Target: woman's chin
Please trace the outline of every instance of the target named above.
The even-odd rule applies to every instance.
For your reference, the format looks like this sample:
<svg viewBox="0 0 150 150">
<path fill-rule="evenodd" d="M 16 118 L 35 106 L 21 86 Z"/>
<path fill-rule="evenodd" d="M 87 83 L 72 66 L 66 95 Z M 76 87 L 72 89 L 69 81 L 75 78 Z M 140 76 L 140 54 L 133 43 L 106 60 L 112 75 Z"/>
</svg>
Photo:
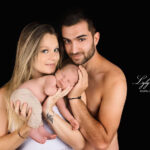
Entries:
<svg viewBox="0 0 150 150">
<path fill-rule="evenodd" d="M 55 72 L 55 70 L 50 70 L 52 71 L 47 71 L 43 74 L 51 75 L 49 74 L 54 74 Z"/>
</svg>

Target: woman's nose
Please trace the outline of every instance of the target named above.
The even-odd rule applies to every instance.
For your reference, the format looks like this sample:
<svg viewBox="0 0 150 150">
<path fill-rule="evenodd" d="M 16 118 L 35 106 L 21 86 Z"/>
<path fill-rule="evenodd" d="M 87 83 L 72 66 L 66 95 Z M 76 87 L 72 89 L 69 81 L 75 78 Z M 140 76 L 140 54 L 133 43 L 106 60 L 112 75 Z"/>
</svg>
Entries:
<svg viewBox="0 0 150 150">
<path fill-rule="evenodd" d="M 48 56 L 49 61 L 50 60 L 53 60 L 54 61 L 59 59 L 59 55 L 55 53 L 50 53 Z"/>
</svg>

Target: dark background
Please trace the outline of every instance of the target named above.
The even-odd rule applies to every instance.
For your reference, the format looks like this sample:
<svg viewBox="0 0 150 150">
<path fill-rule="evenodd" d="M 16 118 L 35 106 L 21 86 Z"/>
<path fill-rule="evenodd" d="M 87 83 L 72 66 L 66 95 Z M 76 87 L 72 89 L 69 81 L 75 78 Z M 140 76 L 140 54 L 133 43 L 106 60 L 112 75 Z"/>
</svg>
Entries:
<svg viewBox="0 0 150 150">
<path fill-rule="evenodd" d="M 55 26 L 57 26 L 62 15 L 63 11 L 69 8 L 74 8 L 79 7 L 88 10 L 95 22 L 97 30 L 101 33 L 101 38 L 99 44 L 97 48 L 101 54 L 112 62 L 119 66 L 124 72 L 126 76 L 127 80 L 128 88 L 127 98 L 123 112 L 122 117 L 120 124 L 119 131 L 119 140 L 120 150 L 125 149 L 129 149 L 137 147 L 144 149 L 148 144 L 148 140 L 146 135 L 149 135 L 148 120 L 149 109 L 150 92 L 140 92 L 139 85 L 134 85 L 133 83 L 137 82 L 137 75 L 142 75 L 140 76 L 147 75 L 150 79 L 149 54 L 148 55 L 149 47 L 149 25 L 148 9 L 146 4 L 130 4 L 125 3 L 123 4 L 115 3 L 107 5 L 100 3 L 87 3 L 87 2 L 83 4 L 79 3 L 58 3 L 60 2 L 54 4 L 50 2 L 48 3 L 40 3 L 33 5 L 26 2 L 26 5 L 23 1 L 21 4 L 14 6 L 8 8 L 5 4 L 4 8 L 1 13 L 1 35 L 0 66 L 1 70 L 0 77 L 0 86 L 7 82 L 11 76 L 15 59 L 15 55 L 17 43 L 20 33 L 24 26 L 29 23 L 33 21 L 39 21 L 43 23 L 50 23 Z M 104 26 L 106 31 L 107 44 L 104 51 Z M 150 90 L 150 86 L 148 86 L 146 90 Z"/>
</svg>

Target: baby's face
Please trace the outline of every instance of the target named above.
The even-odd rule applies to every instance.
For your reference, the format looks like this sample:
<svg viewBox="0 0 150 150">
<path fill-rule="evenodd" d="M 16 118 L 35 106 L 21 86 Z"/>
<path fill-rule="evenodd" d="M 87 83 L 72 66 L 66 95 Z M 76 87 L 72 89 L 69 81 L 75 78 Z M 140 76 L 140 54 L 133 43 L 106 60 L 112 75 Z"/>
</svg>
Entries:
<svg viewBox="0 0 150 150">
<path fill-rule="evenodd" d="M 76 70 L 72 71 L 74 70 L 67 68 L 63 68 L 65 69 L 58 70 L 55 75 L 56 77 L 56 81 L 57 87 L 64 89 L 65 89 L 69 86 L 73 87 L 77 82 L 78 80 L 78 74 Z"/>
</svg>

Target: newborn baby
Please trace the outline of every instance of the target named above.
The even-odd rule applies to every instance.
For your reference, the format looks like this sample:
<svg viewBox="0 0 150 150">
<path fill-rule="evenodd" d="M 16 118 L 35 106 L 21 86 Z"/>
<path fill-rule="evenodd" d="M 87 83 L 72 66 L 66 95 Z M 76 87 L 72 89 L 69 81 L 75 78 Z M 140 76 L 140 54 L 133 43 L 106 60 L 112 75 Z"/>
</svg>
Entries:
<svg viewBox="0 0 150 150">
<path fill-rule="evenodd" d="M 72 64 L 66 64 L 62 69 L 57 71 L 54 77 L 54 75 L 49 75 L 43 76 L 39 78 L 29 80 L 20 85 L 18 89 L 15 90 L 12 94 L 10 98 L 13 102 L 20 100 L 22 104 L 24 102 L 28 104 L 28 106 L 32 108 L 32 113 L 30 118 L 28 122 L 28 125 L 33 128 L 30 133 L 30 137 L 36 141 L 40 143 L 45 143 L 45 141 L 51 137 L 51 134 L 47 132 L 45 128 L 43 127 L 42 116 L 42 107 L 41 103 L 45 100 L 47 96 L 51 96 L 55 94 L 57 92 L 58 88 L 65 89 L 69 86 L 72 87 L 77 83 L 78 79 L 78 67 Z M 79 128 L 79 124 L 78 123 L 74 118 L 66 107 L 65 103 L 63 98 L 56 102 L 56 106 L 57 106 L 60 112 L 66 120 L 68 120 L 70 124 L 71 124 L 73 129 L 77 129 Z M 14 130 L 12 129 L 11 133 Z"/>
</svg>

